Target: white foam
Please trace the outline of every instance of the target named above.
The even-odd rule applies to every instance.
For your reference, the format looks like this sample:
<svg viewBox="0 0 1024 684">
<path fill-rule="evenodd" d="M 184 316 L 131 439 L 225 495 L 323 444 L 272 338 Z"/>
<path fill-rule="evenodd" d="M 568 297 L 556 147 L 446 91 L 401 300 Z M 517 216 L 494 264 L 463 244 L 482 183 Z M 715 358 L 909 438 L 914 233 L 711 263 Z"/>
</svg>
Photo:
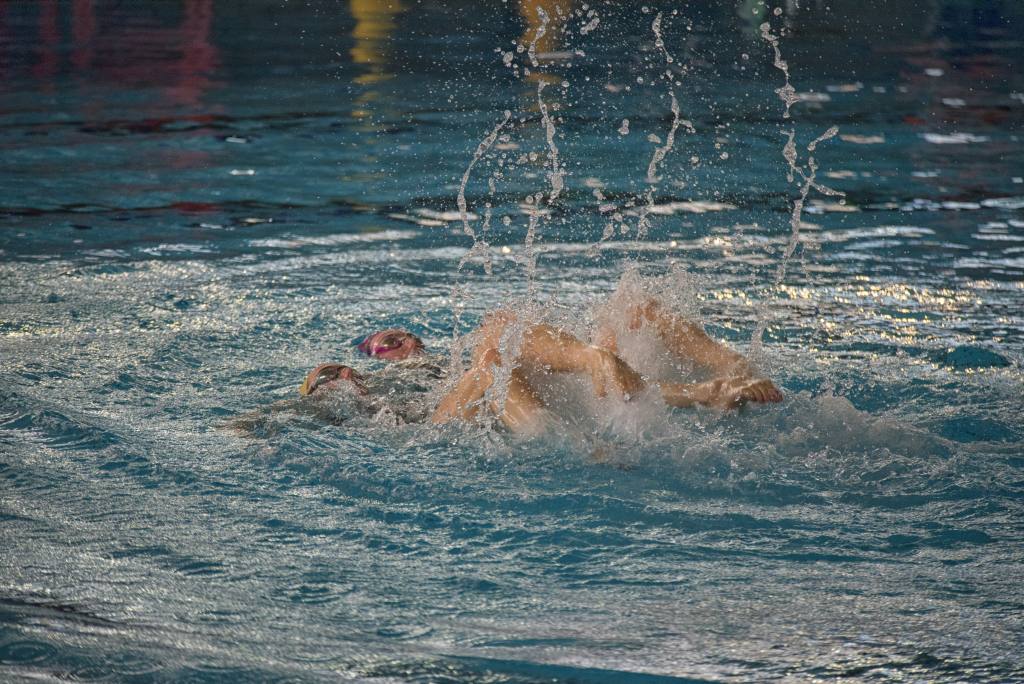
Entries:
<svg viewBox="0 0 1024 684">
<path fill-rule="evenodd" d="M 660 204 L 654 204 L 647 207 L 647 212 L 656 215 L 670 215 L 678 213 L 686 213 L 701 214 L 711 212 L 718 212 L 736 210 L 737 206 L 728 203 L 708 200 L 691 200 L 689 201 L 679 201 Z M 639 210 L 629 210 L 628 214 L 635 215 Z"/>
<path fill-rule="evenodd" d="M 463 220 L 463 213 L 460 211 L 438 211 L 427 208 L 416 208 L 412 211 L 419 216 L 424 218 L 447 223 L 457 222 Z M 480 218 L 478 214 L 466 211 L 465 216 L 466 221 L 474 221 Z"/>
<path fill-rule="evenodd" d="M 843 134 L 839 136 L 841 140 L 852 143 L 865 145 L 882 144 L 886 142 L 885 134 L 871 135 Z"/>
<path fill-rule="evenodd" d="M 990 137 L 968 133 L 955 132 L 950 134 L 928 133 L 921 134 L 922 138 L 929 143 L 940 145 L 966 144 L 988 142 Z"/>
</svg>

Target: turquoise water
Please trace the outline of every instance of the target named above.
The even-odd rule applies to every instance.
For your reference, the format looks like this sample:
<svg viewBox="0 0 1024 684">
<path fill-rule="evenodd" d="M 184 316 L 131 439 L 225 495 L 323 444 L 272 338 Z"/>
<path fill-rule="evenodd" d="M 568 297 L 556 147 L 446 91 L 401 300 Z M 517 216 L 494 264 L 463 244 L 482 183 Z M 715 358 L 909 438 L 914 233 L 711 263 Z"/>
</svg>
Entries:
<svg viewBox="0 0 1024 684">
<path fill-rule="evenodd" d="M 1020 420 L 1024 337 L 1024 15 L 1014 2 L 785 2 L 778 17 L 754 1 L 708 7 L 494 2 L 0 3 L 0 679 L 475 681 L 1024 681 L 1024 421 Z M 633 268 L 646 273 L 668 299 L 744 351 L 764 325 L 759 360 L 788 395 L 784 404 L 724 416 L 706 411 L 640 414 L 618 406 L 604 431 L 523 441 L 475 427 L 435 429 L 361 417 L 337 425 L 285 413 L 254 438 L 224 428 L 233 417 L 293 397 L 307 369 L 330 359 L 372 369 L 351 347 L 366 331 L 400 325 L 420 334 L 437 355 L 495 305 L 535 302 L 572 327 Z M 817 179 L 846 197 L 810 193 L 792 258 L 784 261 L 799 182 L 788 183 L 783 147 L 792 128 L 801 165 L 809 143 L 834 125 L 840 134 L 816 147 Z M 478 234 L 489 201 L 492 274 L 463 259 L 473 244 L 458 218 L 460 183 L 478 147 L 509 111 L 511 119 L 469 175 L 464 194 Z M 799 97 L 788 120 L 775 90 L 785 82 L 758 27 L 769 17 Z M 684 119 L 651 184 L 646 171 L 673 124 L 670 89 Z M 529 278 L 527 197 L 539 194 L 546 213 L 535 218 L 536 276 Z M 553 169 L 544 118 L 551 124 L 565 187 L 548 207 Z M 651 24 L 660 11 L 665 52 L 656 43 Z"/>
</svg>

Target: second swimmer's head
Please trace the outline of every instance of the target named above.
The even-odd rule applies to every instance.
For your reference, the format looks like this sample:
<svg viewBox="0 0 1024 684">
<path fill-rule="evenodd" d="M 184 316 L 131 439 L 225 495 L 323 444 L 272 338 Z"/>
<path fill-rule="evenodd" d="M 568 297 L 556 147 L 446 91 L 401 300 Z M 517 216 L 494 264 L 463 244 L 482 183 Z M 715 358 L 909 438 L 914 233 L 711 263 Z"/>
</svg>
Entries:
<svg viewBox="0 0 1024 684">
<path fill-rule="evenodd" d="M 398 329 L 388 329 L 371 334 L 358 344 L 358 349 L 368 356 L 390 361 L 399 361 L 424 352 L 424 344 L 418 337 L 409 332 Z"/>
</svg>

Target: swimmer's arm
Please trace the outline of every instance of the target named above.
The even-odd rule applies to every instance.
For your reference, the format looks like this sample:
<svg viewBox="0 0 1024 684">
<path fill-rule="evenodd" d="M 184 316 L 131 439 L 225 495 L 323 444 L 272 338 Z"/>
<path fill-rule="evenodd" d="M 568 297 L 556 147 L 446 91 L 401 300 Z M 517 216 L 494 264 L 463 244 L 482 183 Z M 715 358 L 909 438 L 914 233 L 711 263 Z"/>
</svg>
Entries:
<svg viewBox="0 0 1024 684">
<path fill-rule="evenodd" d="M 480 355 L 477 361 L 459 380 L 451 391 L 441 399 L 431 418 L 432 423 L 441 424 L 456 419 L 470 420 L 476 417 L 480 409 L 482 399 L 486 391 L 494 383 L 493 365 L 500 365 L 500 356 L 496 350 L 492 349 Z"/>
<path fill-rule="evenodd" d="M 676 407 L 685 407 L 697 404 L 724 409 L 737 408 L 749 402 L 779 402 L 783 400 L 782 392 L 768 379 L 760 377 L 753 365 L 742 355 L 710 337 L 701 326 L 676 315 L 663 312 L 653 300 L 643 313 L 652 322 L 658 334 L 669 348 L 681 358 L 690 358 L 696 363 L 712 371 L 717 377 L 710 381 L 693 385 L 663 385 L 663 395 L 667 403 Z M 669 393 L 665 395 L 666 386 Z"/>
<path fill-rule="evenodd" d="M 751 401 L 761 403 L 782 401 L 783 395 L 769 380 L 763 379 L 752 380 L 741 378 L 717 379 L 697 384 L 681 383 L 661 383 L 660 388 L 664 401 L 669 405 L 676 408 L 688 408 L 699 405 L 723 409 L 737 408 Z"/>
<path fill-rule="evenodd" d="M 594 374 L 608 365 L 609 350 L 596 348 L 585 343 L 566 331 L 544 324 L 537 324 L 528 326 L 524 331 L 518 355 L 513 361 L 515 366 L 524 366 L 552 373 L 581 373 Z M 499 310 L 488 315 L 478 331 L 479 339 L 472 358 L 472 368 L 481 368 L 489 363 L 484 357 L 491 357 L 491 363 L 501 364 L 499 349 L 502 337 L 508 326 L 517 320 L 515 314 L 506 310 Z"/>
<path fill-rule="evenodd" d="M 714 381 L 701 383 L 661 383 L 660 388 L 663 399 L 670 406 L 677 408 L 691 408 L 698 405 L 710 406 L 718 394 L 714 386 Z"/>
<path fill-rule="evenodd" d="M 519 359 L 520 363 L 537 366 L 549 372 L 561 373 L 592 372 L 596 362 L 595 355 L 596 349 L 564 331 L 548 325 L 533 325 L 525 333 Z"/>
</svg>

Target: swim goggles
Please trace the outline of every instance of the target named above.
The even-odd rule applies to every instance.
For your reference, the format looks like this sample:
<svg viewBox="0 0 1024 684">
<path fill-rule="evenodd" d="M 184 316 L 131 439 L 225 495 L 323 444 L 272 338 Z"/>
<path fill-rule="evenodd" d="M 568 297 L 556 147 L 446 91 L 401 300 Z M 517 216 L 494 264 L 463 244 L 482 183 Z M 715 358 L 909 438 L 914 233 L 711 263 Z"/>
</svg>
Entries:
<svg viewBox="0 0 1024 684">
<path fill-rule="evenodd" d="M 408 332 L 397 329 L 388 329 L 371 334 L 360 342 L 357 347 L 361 352 L 371 357 L 378 357 L 388 360 L 400 360 L 423 351 L 425 345 L 418 337 Z"/>
<path fill-rule="evenodd" d="M 307 396 L 328 384 L 340 380 L 348 380 L 360 394 L 367 394 L 368 390 L 361 375 L 349 366 L 335 363 L 324 363 L 311 370 L 307 375 L 299 389 L 299 393 L 303 396 Z"/>
</svg>

